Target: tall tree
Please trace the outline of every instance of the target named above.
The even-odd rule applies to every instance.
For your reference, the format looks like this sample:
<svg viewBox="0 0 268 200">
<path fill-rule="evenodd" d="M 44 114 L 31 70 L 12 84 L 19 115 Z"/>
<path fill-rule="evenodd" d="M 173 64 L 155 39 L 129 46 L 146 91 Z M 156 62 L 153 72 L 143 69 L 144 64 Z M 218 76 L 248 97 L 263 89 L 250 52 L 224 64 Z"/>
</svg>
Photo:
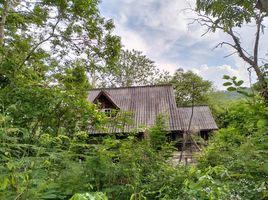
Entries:
<svg viewBox="0 0 268 200">
<path fill-rule="evenodd" d="M 259 55 L 260 47 L 260 39 L 265 30 L 263 23 L 266 16 L 267 18 L 267 0 L 256 1 L 246 0 L 245 1 L 231 0 L 222 1 L 220 0 L 197 0 L 196 5 L 196 10 L 198 14 L 199 18 L 196 20 L 203 26 L 207 27 L 207 32 L 220 30 L 227 34 L 232 39 L 232 43 L 227 42 L 225 41 L 220 43 L 218 46 L 226 45 L 230 47 L 234 50 L 233 54 L 237 54 L 249 65 L 249 69 L 252 68 L 256 73 L 260 86 L 261 90 L 261 94 L 265 101 L 268 107 L 268 84 L 265 79 L 267 75 L 267 61 L 262 61 Z M 252 50 L 246 49 L 244 47 L 242 39 L 237 31 L 240 28 L 254 21 L 256 28 L 255 35 L 251 35 L 256 38 L 254 40 L 254 45 Z"/>
<path fill-rule="evenodd" d="M 186 71 L 186 72 L 182 69 L 178 69 L 173 76 L 170 81 L 171 82 L 175 90 L 175 96 L 177 105 L 191 105 L 193 100 L 194 100 L 194 104 L 199 105 L 208 103 L 208 94 L 212 89 L 212 82 L 205 80 L 201 77 L 191 71 Z"/>
<path fill-rule="evenodd" d="M 168 75 L 168 72 L 162 71 L 155 66 L 154 62 L 145 56 L 142 52 L 134 50 L 122 50 L 118 61 L 116 64 L 116 68 L 114 68 L 107 73 L 103 75 L 102 85 L 107 86 L 114 86 L 121 87 L 139 85 L 152 85 L 157 83 L 166 76 Z"/>
<path fill-rule="evenodd" d="M 8 0 L 4 0 L 0 2 L 0 42 L 1 50 L 0 61 L 1 67 L 0 72 L 0 76 L 11 81 L 16 81 L 22 79 L 37 81 L 51 81 L 46 78 L 56 73 L 63 73 L 66 67 L 72 66 L 72 60 L 80 58 L 85 58 L 88 60 L 93 60 L 97 63 L 101 63 L 103 68 L 107 66 L 114 66 L 113 64 L 118 58 L 120 51 L 120 38 L 112 34 L 114 26 L 111 20 L 105 20 L 100 14 L 97 7 L 99 0 L 83 0 L 79 1 L 73 0 L 61 0 L 57 1 L 47 0 L 34 0 L 30 1 L 22 0 L 18 1 Z"/>
<path fill-rule="evenodd" d="M 0 111 L 7 114 L 12 120 L 12 125 L 26 129 L 32 137 L 37 136 L 42 132 L 56 135 L 63 132 L 71 134 L 78 130 L 86 130 L 92 125 L 96 125 L 102 118 L 96 111 L 95 106 L 90 104 L 85 97 L 87 94 L 89 87 L 86 74 L 87 66 L 80 62 L 82 58 L 94 60 L 95 64 L 99 64 L 104 68 L 107 66 L 113 67 L 118 58 L 120 51 L 120 38 L 112 34 L 114 26 L 112 21 L 104 19 L 100 14 L 97 7 L 99 2 L 98 0 L 33 0 L 29 1 L 25 0 L 4 0 L 0 2 L 0 81 Z"/>
</svg>

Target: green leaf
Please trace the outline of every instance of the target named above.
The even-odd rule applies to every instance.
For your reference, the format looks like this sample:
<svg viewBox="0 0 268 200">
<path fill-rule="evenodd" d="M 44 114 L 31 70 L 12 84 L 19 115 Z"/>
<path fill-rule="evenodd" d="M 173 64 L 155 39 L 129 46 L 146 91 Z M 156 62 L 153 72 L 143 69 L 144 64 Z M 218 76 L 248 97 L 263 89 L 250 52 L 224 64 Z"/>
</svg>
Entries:
<svg viewBox="0 0 268 200">
<path fill-rule="evenodd" d="M 245 81 L 241 80 L 235 83 L 237 84 L 234 85 L 238 86 L 241 86 L 244 82 Z"/>
<path fill-rule="evenodd" d="M 227 90 L 230 91 L 236 91 L 238 90 L 234 87 L 228 87 Z"/>
<path fill-rule="evenodd" d="M 235 76 L 233 76 L 232 79 L 234 81 L 238 78 Z"/>
<path fill-rule="evenodd" d="M 230 82 L 226 82 L 222 85 L 225 86 L 231 86 L 233 84 Z"/>
<path fill-rule="evenodd" d="M 7 187 L 9 183 L 9 180 L 6 176 L 3 181 L 0 181 L 0 190 L 5 190 Z"/>
<path fill-rule="evenodd" d="M 224 74 L 223 79 L 229 80 L 230 78 L 230 76 L 226 75 L 225 76 Z"/>
</svg>

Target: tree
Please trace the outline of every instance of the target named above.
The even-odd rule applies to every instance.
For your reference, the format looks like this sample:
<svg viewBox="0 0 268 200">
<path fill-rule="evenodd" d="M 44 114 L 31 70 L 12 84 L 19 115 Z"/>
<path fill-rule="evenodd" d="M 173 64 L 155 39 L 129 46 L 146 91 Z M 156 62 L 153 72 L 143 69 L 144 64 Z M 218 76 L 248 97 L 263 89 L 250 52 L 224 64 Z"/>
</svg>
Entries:
<svg viewBox="0 0 268 200">
<path fill-rule="evenodd" d="M 100 14 L 97 7 L 99 0 L 61 0 L 57 1 L 47 0 L 19 1 L 5 0 L 0 2 L 0 102 L 1 104 L 0 111 L 7 114 L 11 119 L 12 125 L 27 130 L 29 135 L 33 138 L 43 132 L 53 135 L 64 134 L 72 134 L 76 131 L 81 130 L 88 130 L 91 126 L 95 126 L 102 120 L 102 116 L 96 111 L 96 107 L 88 102 L 86 98 L 90 86 L 87 80 L 86 72 L 88 72 L 87 66 L 80 60 L 86 57 L 94 60 L 95 64 L 100 64 L 104 69 L 107 66 L 114 67 L 113 63 L 117 60 L 120 50 L 120 38 L 111 34 L 114 27 L 112 21 L 104 19 Z"/>
<path fill-rule="evenodd" d="M 151 85 L 155 84 L 163 77 L 168 73 L 165 71 L 161 71 L 155 66 L 153 61 L 146 57 L 142 52 L 134 50 L 122 50 L 118 62 L 116 63 L 116 67 L 101 76 L 105 77 L 102 80 L 102 85 L 107 86 L 113 86 L 122 87 L 140 85 Z"/>
<path fill-rule="evenodd" d="M 248 70 L 252 68 L 255 72 L 257 76 L 261 90 L 261 95 L 264 99 L 268 107 L 268 85 L 265 80 L 267 75 L 267 63 L 265 63 L 265 60 L 261 59 L 259 55 L 260 47 L 260 39 L 263 32 L 264 34 L 264 27 L 263 22 L 267 14 L 266 6 L 268 1 L 263 0 L 257 2 L 249 0 L 244 1 L 230 0 L 225 1 L 217 0 L 197 0 L 196 5 L 196 10 L 199 18 L 195 20 L 203 26 L 208 27 L 206 32 L 214 32 L 220 30 L 229 35 L 233 42 L 231 43 L 224 41 L 217 45 L 220 46 L 226 45 L 232 48 L 235 52 L 231 54 L 236 54 L 240 57 L 249 65 Z M 256 25 L 256 32 L 254 42 L 254 46 L 252 50 L 245 49 L 242 40 L 237 32 L 237 30 L 247 24 L 251 23 L 253 20 Z M 255 7 L 261 8 L 261 11 L 258 9 Z"/>
<path fill-rule="evenodd" d="M 113 67 L 119 55 L 121 45 L 120 38 L 112 34 L 114 26 L 112 20 L 105 20 L 100 14 L 97 7 L 99 0 L 83 0 L 79 1 L 73 0 L 61 0 L 57 1 L 47 0 L 19 1 L 5 0 L 0 2 L 0 45 L 1 49 L 0 54 L 0 77 L 8 83 L 21 81 L 26 82 L 32 81 L 44 84 L 53 81 L 53 75 L 56 73 L 64 73 L 65 69 L 73 65 L 73 60 L 85 58 L 101 65 L 103 70 L 107 66 Z"/>
<path fill-rule="evenodd" d="M 170 81 L 172 84 L 175 90 L 175 96 L 177 104 L 178 105 L 191 105 L 192 103 L 192 98 L 194 98 L 194 104 L 207 104 L 208 100 L 208 95 L 207 95 L 212 89 L 212 82 L 205 80 L 201 77 L 191 71 L 186 71 L 185 73 L 183 69 L 178 69 L 173 76 Z"/>
</svg>

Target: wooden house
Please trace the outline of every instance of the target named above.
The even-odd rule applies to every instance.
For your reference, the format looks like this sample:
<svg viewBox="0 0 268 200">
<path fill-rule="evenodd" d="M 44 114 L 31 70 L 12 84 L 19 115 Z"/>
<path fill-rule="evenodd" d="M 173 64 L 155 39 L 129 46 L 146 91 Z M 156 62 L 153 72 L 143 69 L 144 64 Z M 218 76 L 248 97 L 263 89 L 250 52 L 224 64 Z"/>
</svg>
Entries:
<svg viewBox="0 0 268 200">
<path fill-rule="evenodd" d="M 170 134 L 171 138 L 175 139 L 188 129 L 190 118 L 192 111 L 192 107 L 187 107 L 177 106 L 172 85 L 156 85 L 154 86 L 138 86 L 132 87 L 110 88 L 92 89 L 89 94 L 88 100 L 93 103 L 99 103 L 102 111 L 106 113 L 107 116 L 112 117 L 112 110 L 118 110 L 119 112 L 127 112 L 133 114 L 132 124 L 126 124 L 119 128 L 115 126 L 111 126 L 104 131 L 102 130 L 96 130 L 92 129 L 90 133 L 93 134 L 100 134 L 123 133 L 135 132 L 144 133 L 146 130 L 154 125 L 156 121 L 156 117 L 161 114 L 166 116 L 166 126 L 167 130 Z M 207 139 L 210 132 L 218 129 L 214 119 L 208 106 L 194 106 L 191 127 L 192 128 L 197 130 L 203 138 Z"/>
</svg>

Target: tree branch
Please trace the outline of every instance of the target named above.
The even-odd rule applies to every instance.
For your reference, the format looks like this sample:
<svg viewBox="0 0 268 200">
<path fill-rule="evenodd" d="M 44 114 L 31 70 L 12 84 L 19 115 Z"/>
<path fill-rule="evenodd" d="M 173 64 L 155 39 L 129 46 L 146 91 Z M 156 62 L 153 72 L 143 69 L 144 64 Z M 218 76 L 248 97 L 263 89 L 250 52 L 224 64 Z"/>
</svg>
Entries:
<svg viewBox="0 0 268 200">
<path fill-rule="evenodd" d="M 256 35 L 255 43 L 254 48 L 254 63 L 257 67 L 258 65 L 258 52 L 259 46 L 260 34 L 262 23 L 264 16 L 258 16 L 256 19 L 257 28 Z"/>
<path fill-rule="evenodd" d="M 24 65 L 27 60 L 29 60 L 32 55 L 39 46 L 48 41 L 53 37 L 55 36 L 55 32 L 56 28 L 58 25 L 60 21 L 61 17 L 59 16 L 57 20 L 57 21 L 53 27 L 52 25 L 52 33 L 46 38 L 37 43 L 30 51 L 23 61 L 20 65 L 19 68 L 20 68 Z"/>
<path fill-rule="evenodd" d="M 250 65 L 252 66 L 255 65 L 254 61 L 245 55 L 245 54 L 242 47 L 241 48 L 241 44 L 239 38 L 236 36 L 235 35 L 231 27 L 227 32 L 232 38 L 235 44 L 235 46 L 234 44 L 236 50 L 237 50 L 240 57 Z"/>
<path fill-rule="evenodd" d="M 265 72 L 262 71 L 261 67 L 258 66 L 258 62 L 260 59 L 258 58 L 259 54 L 259 45 L 261 32 L 263 27 L 264 27 L 262 23 L 264 18 L 264 17 L 268 17 L 262 13 L 254 13 L 251 17 L 251 18 L 256 20 L 256 25 L 257 29 L 256 31 L 255 42 L 253 50 L 253 55 L 248 53 L 242 46 L 241 43 L 240 39 L 237 35 L 233 30 L 233 28 L 241 27 L 240 26 L 241 24 L 237 26 L 238 25 L 233 25 L 227 24 L 227 26 L 223 27 L 225 23 L 225 20 L 221 18 L 221 15 L 218 15 L 218 18 L 214 20 L 209 16 L 199 13 L 202 11 L 197 11 L 196 13 L 198 17 L 197 19 L 194 19 L 193 23 L 196 22 L 200 24 L 202 26 L 207 27 L 207 28 L 206 32 L 202 35 L 206 34 L 211 31 L 211 32 L 215 32 L 217 30 L 221 30 L 229 35 L 232 39 L 234 43 L 235 44 L 232 44 L 225 42 L 218 44 L 216 47 L 226 44 L 230 46 L 237 51 L 236 53 L 247 63 L 253 68 L 258 78 L 261 88 L 261 94 L 264 99 L 267 106 L 268 108 L 268 85 L 265 78 Z M 245 23 L 249 23 L 247 20 Z M 236 22 L 235 18 L 233 21 Z M 204 11 L 204 9 L 200 10 Z"/>
<path fill-rule="evenodd" d="M 6 19 L 9 13 L 10 4 L 10 0 L 4 0 L 3 3 L 3 8 L 0 24 L 0 47 L 2 47 L 4 43 L 4 38 L 5 32 L 4 34 L 5 30 L 4 32 L 5 27 Z"/>
</svg>

